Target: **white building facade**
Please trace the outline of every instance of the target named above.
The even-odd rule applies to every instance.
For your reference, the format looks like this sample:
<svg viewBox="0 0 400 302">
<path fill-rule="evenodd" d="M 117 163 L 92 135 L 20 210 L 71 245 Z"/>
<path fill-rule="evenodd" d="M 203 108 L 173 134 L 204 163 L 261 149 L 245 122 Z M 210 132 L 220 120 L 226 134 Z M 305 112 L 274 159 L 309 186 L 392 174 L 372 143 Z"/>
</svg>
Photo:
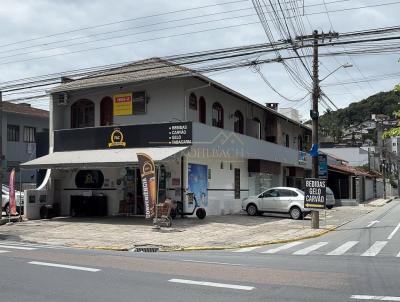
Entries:
<svg viewBox="0 0 400 302">
<path fill-rule="evenodd" d="M 136 153 L 143 152 L 153 156 L 158 170 L 158 198 L 161 203 L 167 198 L 183 202 L 186 211 L 193 209 L 194 203 L 187 199 L 187 192 L 194 192 L 198 206 L 204 207 L 209 215 L 220 215 L 240 212 L 242 199 L 273 186 L 302 186 L 303 179 L 310 173 L 311 159 L 304 151 L 310 148 L 311 129 L 296 121 L 292 120 L 210 79 L 185 68 L 157 59 L 150 59 L 82 79 L 67 81 L 51 91 L 52 99 L 50 106 L 50 155 L 23 164 L 25 168 L 48 169 L 46 183 L 34 192 L 27 192 L 26 204 L 32 218 L 37 217 L 41 203 L 57 204 L 61 215 L 117 215 L 121 214 L 142 215 L 144 210 L 141 184 Z"/>
</svg>

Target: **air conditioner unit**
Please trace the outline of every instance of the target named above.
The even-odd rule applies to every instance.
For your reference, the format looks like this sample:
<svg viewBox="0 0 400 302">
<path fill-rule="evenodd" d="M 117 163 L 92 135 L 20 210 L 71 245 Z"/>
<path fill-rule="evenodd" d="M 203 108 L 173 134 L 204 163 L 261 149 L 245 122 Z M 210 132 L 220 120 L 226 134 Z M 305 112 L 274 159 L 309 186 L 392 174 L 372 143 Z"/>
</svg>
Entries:
<svg viewBox="0 0 400 302">
<path fill-rule="evenodd" d="M 63 106 L 65 106 L 69 104 L 69 98 L 67 93 L 65 92 L 58 94 L 58 105 Z"/>
</svg>

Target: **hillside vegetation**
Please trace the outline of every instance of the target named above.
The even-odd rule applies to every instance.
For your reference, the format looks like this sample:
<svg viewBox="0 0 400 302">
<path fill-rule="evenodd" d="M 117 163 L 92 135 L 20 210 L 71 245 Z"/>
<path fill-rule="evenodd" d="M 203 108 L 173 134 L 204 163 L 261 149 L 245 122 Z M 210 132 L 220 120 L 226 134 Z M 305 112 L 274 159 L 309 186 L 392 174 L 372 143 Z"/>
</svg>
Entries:
<svg viewBox="0 0 400 302">
<path fill-rule="evenodd" d="M 334 138 L 336 142 L 338 142 L 344 129 L 352 125 L 356 125 L 371 119 L 371 114 L 383 114 L 388 115 L 391 119 L 395 117 L 393 114 L 396 110 L 400 110 L 400 92 L 389 91 L 391 92 L 381 92 L 371 96 L 359 102 L 352 103 L 346 108 L 340 109 L 336 111 L 326 113 L 320 117 L 320 128 L 321 134 L 330 136 Z"/>
</svg>

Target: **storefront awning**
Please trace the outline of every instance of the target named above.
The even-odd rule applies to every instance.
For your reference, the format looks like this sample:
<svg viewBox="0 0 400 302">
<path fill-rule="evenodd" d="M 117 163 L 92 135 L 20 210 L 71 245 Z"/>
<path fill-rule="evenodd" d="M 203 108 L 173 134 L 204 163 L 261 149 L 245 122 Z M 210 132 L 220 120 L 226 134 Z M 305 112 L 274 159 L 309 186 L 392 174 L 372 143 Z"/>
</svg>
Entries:
<svg viewBox="0 0 400 302">
<path fill-rule="evenodd" d="M 162 161 L 188 148 L 187 146 L 183 147 L 164 147 L 142 148 L 115 149 L 99 150 L 86 150 L 78 151 L 56 152 L 50 154 L 21 164 L 20 167 L 24 169 L 54 169 L 77 168 L 113 167 L 120 166 L 128 166 L 138 161 L 136 153 L 145 153 L 152 157 L 154 161 Z"/>
</svg>

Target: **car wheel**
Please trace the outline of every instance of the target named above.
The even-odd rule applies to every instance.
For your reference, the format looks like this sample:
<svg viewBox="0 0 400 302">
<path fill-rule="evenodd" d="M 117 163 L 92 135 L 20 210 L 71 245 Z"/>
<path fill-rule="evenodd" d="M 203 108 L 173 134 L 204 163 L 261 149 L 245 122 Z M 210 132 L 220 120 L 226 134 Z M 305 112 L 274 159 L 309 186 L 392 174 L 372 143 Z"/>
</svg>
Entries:
<svg viewBox="0 0 400 302">
<path fill-rule="evenodd" d="M 327 209 L 332 209 L 333 207 L 333 205 L 327 205 L 327 207 L 326 205 Z"/>
<path fill-rule="evenodd" d="M 248 215 L 252 216 L 256 216 L 258 214 L 258 210 L 256 206 L 257 205 L 251 204 L 247 206 L 246 210 L 248 214 Z"/>
<path fill-rule="evenodd" d="M 299 207 L 295 206 L 291 208 L 289 213 L 291 218 L 295 220 L 298 220 L 303 218 L 303 214 L 300 209 Z"/>
</svg>

